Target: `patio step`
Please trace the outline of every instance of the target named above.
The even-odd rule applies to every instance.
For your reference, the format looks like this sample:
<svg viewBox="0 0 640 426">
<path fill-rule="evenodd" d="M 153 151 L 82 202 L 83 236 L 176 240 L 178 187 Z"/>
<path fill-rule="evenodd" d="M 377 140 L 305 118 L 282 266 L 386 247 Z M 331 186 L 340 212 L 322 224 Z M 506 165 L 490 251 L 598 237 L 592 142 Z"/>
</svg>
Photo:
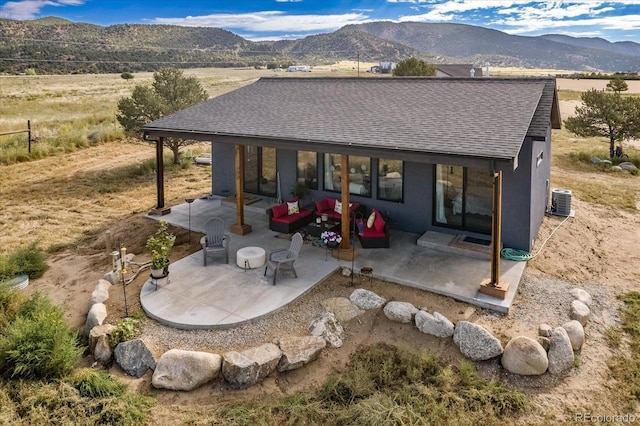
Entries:
<svg viewBox="0 0 640 426">
<path fill-rule="evenodd" d="M 417 241 L 418 246 L 430 248 L 442 252 L 480 259 L 486 260 L 490 260 L 491 251 L 489 246 L 467 242 L 464 241 L 464 235 L 452 235 L 430 231 L 426 231 Z"/>
</svg>

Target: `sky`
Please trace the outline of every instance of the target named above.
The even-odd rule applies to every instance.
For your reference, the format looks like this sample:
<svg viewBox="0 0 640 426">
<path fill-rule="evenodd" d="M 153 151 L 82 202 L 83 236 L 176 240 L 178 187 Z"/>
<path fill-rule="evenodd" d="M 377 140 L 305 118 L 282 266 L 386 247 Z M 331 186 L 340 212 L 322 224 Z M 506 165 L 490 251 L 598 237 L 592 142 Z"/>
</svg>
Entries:
<svg viewBox="0 0 640 426">
<path fill-rule="evenodd" d="M 369 0 L 348 1 L 340 0 L 195 0 L 182 2 L 173 0 L 14 0 L 0 2 L 0 18 L 31 20 L 49 16 L 64 18 L 74 22 L 90 23 L 104 26 L 127 23 L 180 25 L 223 28 L 249 40 L 301 39 L 309 35 L 333 32 L 346 25 L 377 21 L 445 23 L 469 24 L 497 30 L 513 35 L 532 36 L 544 34 L 563 34 L 578 37 L 599 37 L 612 41 L 632 41 L 640 43 L 640 1 L 557 0 L 553 1 L 507 0 Z"/>
</svg>

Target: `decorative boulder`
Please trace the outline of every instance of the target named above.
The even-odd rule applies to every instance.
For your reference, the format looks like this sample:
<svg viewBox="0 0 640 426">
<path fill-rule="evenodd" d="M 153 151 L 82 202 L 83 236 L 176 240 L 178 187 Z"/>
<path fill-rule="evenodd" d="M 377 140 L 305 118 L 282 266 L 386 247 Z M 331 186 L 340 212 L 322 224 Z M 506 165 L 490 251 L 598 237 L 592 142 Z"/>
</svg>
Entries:
<svg viewBox="0 0 640 426">
<path fill-rule="evenodd" d="M 108 365 L 111 361 L 113 356 L 113 351 L 111 345 L 111 334 L 116 327 L 110 324 L 104 324 L 92 328 L 89 334 L 89 348 L 96 362 L 104 366 Z"/>
<path fill-rule="evenodd" d="M 549 337 L 539 336 L 538 336 L 537 340 L 540 345 L 548 352 L 551 342 Z"/>
<path fill-rule="evenodd" d="M 333 348 L 340 348 L 343 344 L 342 337 L 344 330 L 341 324 L 337 320 L 335 315 L 331 312 L 325 312 L 322 316 L 313 321 L 309 328 L 313 336 L 320 336 Z"/>
<path fill-rule="evenodd" d="M 217 377 L 220 372 L 223 358 L 219 355 L 210 353 L 172 349 L 163 354 L 158 361 L 152 377 L 152 385 L 157 388 L 187 391 L 193 390 Z"/>
<path fill-rule="evenodd" d="M 278 371 L 281 372 L 297 369 L 316 359 L 320 353 L 326 346 L 326 342 L 321 336 L 305 336 L 303 337 L 292 337 L 284 338 L 279 341 L 279 345 L 282 355 L 277 367 Z"/>
<path fill-rule="evenodd" d="M 336 297 L 327 299 L 322 302 L 322 306 L 328 311 L 333 312 L 339 322 L 345 322 L 350 320 L 365 313 L 365 311 L 359 308 L 351 302 L 348 298 L 344 297 Z"/>
<path fill-rule="evenodd" d="M 97 326 L 93 327 L 90 332 L 88 338 L 88 344 L 90 352 L 93 353 L 97 342 L 102 336 L 106 335 L 110 339 L 112 331 L 116 329 L 116 326 L 111 324 L 104 324 Z"/>
<path fill-rule="evenodd" d="M 362 309 L 367 310 L 376 309 L 382 307 L 386 303 L 385 299 L 372 292 L 368 290 L 362 289 L 357 289 L 352 292 L 349 298 L 352 303 Z"/>
<path fill-rule="evenodd" d="M 341 274 L 346 277 L 350 277 L 352 275 L 352 271 L 351 269 L 347 267 L 343 267 L 341 271 Z"/>
<path fill-rule="evenodd" d="M 274 371 L 278 364 L 282 355 L 281 350 L 274 344 L 268 343 L 255 348 L 248 349 L 242 352 L 237 352 L 233 351 L 225 353 L 223 356 L 222 373 L 226 381 L 236 388 L 243 388 L 257 384 Z"/>
<path fill-rule="evenodd" d="M 630 162 L 623 162 L 618 165 L 621 169 L 629 171 L 632 170 L 636 170 L 637 168 L 634 163 Z"/>
<path fill-rule="evenodd" d="M 590 306 L 592 302 L 592 298 L 590 294 L 584 290 L 580 288 L 573 288 L 570 292 L 570 293 L 574 298 L 574 299 L 578 300 L 588 306 Z"/>
<path fill-rule="evenodd" d="M 578 300 L 571 301 L 570 315 L 570 319 L 579 321 L 583 327 L 587 325 L 590 314 L 590 310 L 588 306 L 582 302 Z"/>
<path fill-rule="evenodd" d="M 148 369 L 155 369 L 156 365 L 156 362 L 149 350 L 141 339 L 135 339 L 137 340 L 128 341 L 120 343 L 116 346 L 114 354 L 116 363 L 128 374 L 135 377 L 142 377 Z"/>
<path fill-rule="evenodd" d="M 520 375 L 540 375 L 546 372 L 548 365 L 547 351 L 536 341 L 526 336 L 519 336 L 510 340 L 504 348 L 504 352 L 501 358 L 501 362 L 504 368 L 512 373 Z"/>
<path fill-rule="evenodd" d="M 91 308 L 88 313 L 84 332 L 84 336 L 87 337 L 92 329 L 96 326 L 101 325 L 107 316 L 107 311 L 106 306 L 102 303 L 95 303 Z"/>
<path fill-rule="evenodd" d="M 552 328 L 550 325 L 543 323 L 539 325 L 538 331 L 538 335 L 544 337 L 550 337 L 552 332 Z"/>
<path fill-rule="evenodd" d="M 467 321 L 461 321 L 456 324 L 454 331 L 453 338 L 454 343 L 458 346 L 461 352 L 465 357 L 474 361 L 478 361 L 487 360 L 500 355 L 503 351 L 500 341 L 496 338 L 488 331 L 481 326 Z"/>
<path fill-rule="evenodd" d="M 553 331 L 550 339 L 551 341 L 548 353 L 548 358 L 549 364 L 548 369 L 549 373 L 556 375 L 561 374 L 571 369 L 574 365 L 574 354 L 570 339 L 565 329 L 561 327 L 556 327 Z"/>
<path fill-rule="evenodd" d="M 100 279 L 97 284 L 89 300 L 89 310 L 95 303 L 103 303 L 109 299 L 109 290 L 111 286 L 110 282 L 104 279 Z"/>
<path fill-rule="evenodd" d="M 454 332 L 454 324 L 441 314 L 437 312 L 430 314 L 426 311 L 420 310 L 415 315 L 415 325 L 421 332 L 441 338 L 445 338 L 453 336 Z"/>
<path fill-rule="evenodd" d="M 585 339 L 585 334 L 584 329 L 582 325 L 579 321 L 575 320 L 571 320 L 563 325 L 562 328 L 564 328 L 569 338 L 573 350 L 576 351 L 580 350 L 584 343 Z"/>
<path fill-rule="evenodd" d="M 391 320 L 402 323 L 412 323 L 414 315 L 419 311 L 412 303 L 406 302 L 392 301 L 385 305 L 383 310 L 386 317 Z"/>
</svg>

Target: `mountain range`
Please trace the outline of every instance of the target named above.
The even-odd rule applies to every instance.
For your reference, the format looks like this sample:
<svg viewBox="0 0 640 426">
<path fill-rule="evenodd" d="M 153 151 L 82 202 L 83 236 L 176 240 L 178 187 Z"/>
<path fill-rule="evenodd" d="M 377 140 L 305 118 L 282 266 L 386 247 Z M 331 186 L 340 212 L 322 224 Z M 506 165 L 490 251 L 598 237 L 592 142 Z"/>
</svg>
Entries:
<svg viewBox="0 0 640 426">
<path fill-rule="evenodd" d="M 454 63 L 472 63 L 478 66 L 484 65 L 569 70 L 581 72 L 640 72 L 640 44 L 628 41 L 613 43 L 601 38 L 579 38 L 555 34 L 530 37 L 511 35 L 499 31 L 471 25 L 442 23 L 410 23 L 376 22 L 346 26 L 332 33 L 309 36 L 302 39 L 253 42 L 220 28 L 135 24 L 123 24 L 107 26 L 73 22 L 54 17 L 29 21 L 0 19 L 0 73 L 20 73 L 31 67 L 38 73 L 68 73 L 153 71 L 163 66 L 188 67 L 222 67 L 280 65 L 298 63 L 313 65 L 332 63 L 338 60 L 357 60 L 369 62 L 397 62 L 412 55 L 433 64 Z"/>
</svg>

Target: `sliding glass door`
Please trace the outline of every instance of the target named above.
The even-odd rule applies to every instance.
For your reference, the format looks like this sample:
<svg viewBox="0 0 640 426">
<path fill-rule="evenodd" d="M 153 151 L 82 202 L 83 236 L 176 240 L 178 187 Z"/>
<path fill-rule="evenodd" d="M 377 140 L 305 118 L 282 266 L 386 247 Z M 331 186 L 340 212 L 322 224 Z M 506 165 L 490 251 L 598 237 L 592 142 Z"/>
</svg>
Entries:
<svg viewBox="0 0 640 426">
<path fill-rule="evenodd" d="M 244 173 L 244 191 L 250 193 L 274 197 L 277 195 L 277 177 L 276 154 L 276 149 L 272 148 L 251 146 L 245 146 Z"/>
<path fill-rule="evenodd" d="M 489 172 L 485 170 L 455 166 L 437 165 L 436 169 L 434 211 L 434 220 L 435 224 L 454 228 L 487 234 L 491 234 L 492 202 L 492 179 Z"/>
</svg>

